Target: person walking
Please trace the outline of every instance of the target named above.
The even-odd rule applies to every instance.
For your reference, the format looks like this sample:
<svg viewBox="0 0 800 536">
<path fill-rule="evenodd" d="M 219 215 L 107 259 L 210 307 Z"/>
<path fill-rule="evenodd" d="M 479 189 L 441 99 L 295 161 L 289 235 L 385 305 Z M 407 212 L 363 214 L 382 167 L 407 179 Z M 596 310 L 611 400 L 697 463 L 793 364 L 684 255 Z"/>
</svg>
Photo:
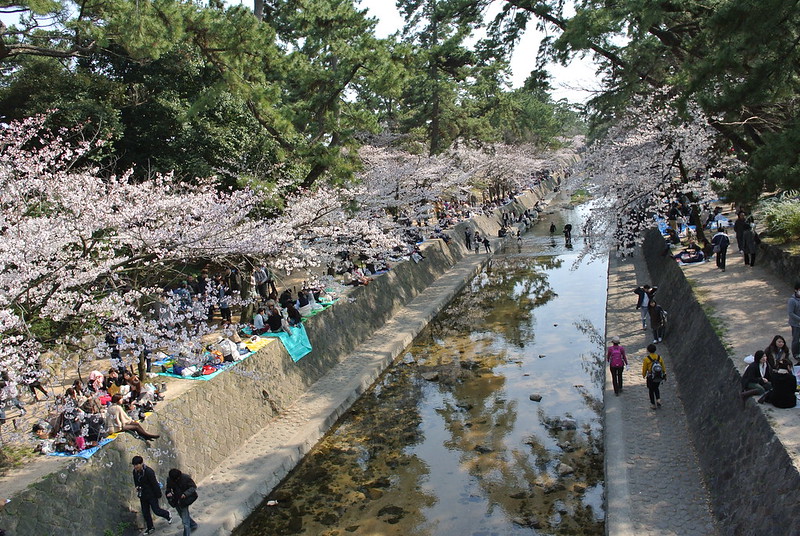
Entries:
<svg viewBox="0 0 800 536">
<path fill-rule="evenodd" d="M 660 388 L 661 382 L 666 380 L 666 371 L 663 359 L 660 355 L 656 353 L 657 349 L 654 343 L 647 346 L 648 356 L 643 360 L 642 375 L 646 380 L 651 408 L 656 409 L 661 407 Z"/>
<path fill-rule="evenodd" d="M 800 280 L 795 282 L 793 295 L 788 299 L 788 323 L 791 328 L 792 336 L 791 349 L 792 357 L 796 362 L 800 360 Z"/>
<path fill-rule="evenodd" d="M 160 517 L 165 518 L 170 525 L 172 522 L 172 517 L 169 511 L 162 509 L 159 504 L 159 500 L 162 495 L 161 488 L 157 480 L 153 469 L 145 465 L 142 457 L 138 455 L 132 458 L 133 472 L 133 480 L 140 502 L 142 513 L 146 524 L 146 528 L 144 534 L 148 535 L 155 532 L 151 511 Z"/>
<path fill-rule="evenodd" d="M 190 476 L 173 467 L 169 472 L 166 488 L 166 496 L 171 506 L 175 508 L 182 519 L 183 527 L 183 536 L 190 536 L 191 532 L 197 529 L 198 525 L 191 517 L 189 511 L 189 506 L 194 503 L 198 496 L 196 484 Z"/>
<path fill-rule="evenodd" d="M 727 235 L 724 227 L 720 227 L 712 239 L 711 242 L 713 250 L 716 255 L 716 266 L 724 272 L 726 265 L 726 258 L 727 250 L 730 244 L 730 240 Z"/>
<path fill-rule="evenodd" d="M 623 391 L 623 370 L 628 364 L 625 349 L 620 343 L 620 339 L 617 335 L 612 338 L 612 345 L 608 347 L 606 355 L 606 360 L 609 364 L 612 380 L 613 387 L 616 397 Z"/>
<path fill-rule="evenodd" d="M 760 242 L 760 238 L 754 229 L 754 226 L 750 224 L 745 224 L 745 228 L 742 235 L 741 249 L 744 255 L 744 264 L 753 267 Z"/>
<path fill-rule="evenodd" d="M 647 319 L 649 315 L 648 310 L 648 305 L 658 288 L 659 287 L 651 287 L 648 283 L 633 290 L 633 293 L 637 294 L 638 298 L 636 306 L 636 309 L 640 310 L 643 331 L 647 329 Z"/>
<path fill-rule="evenodd" d="M 653 331 L 653 344 L 662 342 L 665 333 L 667 313 L 654 299 L 651 299 L 648 304 L 647 310 L 650 318 L 652 331 Z"/>
<path fill-rule="evenodd" d="M 472 247 L 472 231 L 466 228 L 465 233 L 465 246 L 467 250 L 467 251 L 471 251 Z"/>
<path fill-rule="evenodd" d="M 734 223 L 733 227 L 737 244 L 738 251 L 742 254 L 745 250 L 744 243 L 744 233 L 747 228 L 749 228 L 749 225 L 746 220 L 746 216 L 744 211 L 740 210 L 737 214 L 737 218 Z"/>
</svg>

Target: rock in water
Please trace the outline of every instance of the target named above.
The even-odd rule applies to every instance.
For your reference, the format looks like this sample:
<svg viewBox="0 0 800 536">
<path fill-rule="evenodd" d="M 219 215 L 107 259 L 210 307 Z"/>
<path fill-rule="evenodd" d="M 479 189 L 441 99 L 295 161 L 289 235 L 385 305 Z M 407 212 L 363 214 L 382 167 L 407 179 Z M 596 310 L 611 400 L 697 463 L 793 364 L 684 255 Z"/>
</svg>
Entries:
<svg viewBox="0 0 800 536">
<path fill-rule="evenodd" d="M 557 472 L 561 477 L 574 473 L 574 469 L 570 466 L 566 464 L 562 463 L 557 467 Z"/>
</svg>

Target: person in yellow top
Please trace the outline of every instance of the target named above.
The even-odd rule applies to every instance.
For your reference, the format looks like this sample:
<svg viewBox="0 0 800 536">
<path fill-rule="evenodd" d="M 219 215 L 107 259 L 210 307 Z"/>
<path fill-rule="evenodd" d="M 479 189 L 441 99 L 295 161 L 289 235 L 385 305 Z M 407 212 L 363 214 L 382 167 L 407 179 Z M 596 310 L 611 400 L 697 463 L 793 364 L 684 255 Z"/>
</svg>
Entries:
<svg viewBox="0 0 800 536">
<path fill-rule="evenodd" d="M 643 360 L 642 371 L 642 376 L 646 378 L 646 382 L 648 389 L 651 408 L 656 409 L 661 407 L 660 391 L 659 388 L 661 382 L 666 380 L 666 371 L 663 358 L 657 353 L 655 344 L 651 344 L 647 346 L 648 356 Z"/>
</svg>

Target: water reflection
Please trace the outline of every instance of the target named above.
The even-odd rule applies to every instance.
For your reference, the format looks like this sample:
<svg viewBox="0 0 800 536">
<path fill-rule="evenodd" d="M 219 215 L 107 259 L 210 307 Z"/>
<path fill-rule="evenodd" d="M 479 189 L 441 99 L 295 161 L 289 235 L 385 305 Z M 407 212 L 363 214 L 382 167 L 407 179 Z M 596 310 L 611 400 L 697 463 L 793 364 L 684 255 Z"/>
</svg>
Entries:
<svg viewBox="0 0 800 536">
<path fill-rule="evenodd" d="M 600 413 L 605 282 L 605 262 L 584 258 L 576 263 L 577 254 L 563 249 L 550 256 L 550 237 L 531 235 L 513 253 L 499 256 L 417 339 L 408 351 L 353 408 L 270 497 L 276 506 L 263 505 L 236 531 L 236 535 L 430 535 L 603 534 L 602 436 Z"/>
</svg>

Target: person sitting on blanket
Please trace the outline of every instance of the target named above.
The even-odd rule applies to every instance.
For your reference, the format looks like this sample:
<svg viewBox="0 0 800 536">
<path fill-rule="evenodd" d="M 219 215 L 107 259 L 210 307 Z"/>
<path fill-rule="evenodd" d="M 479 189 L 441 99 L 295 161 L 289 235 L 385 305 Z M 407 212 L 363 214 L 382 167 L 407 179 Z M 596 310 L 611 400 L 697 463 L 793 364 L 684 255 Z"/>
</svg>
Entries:
<svg viewBox="0 0 800 536">
<path fill-rule="evenodd" d="M 288 316 L 288 322 L 290 326 L 295 326 L 299 325 L 302 321 L 302 316 L 298 309 L 296 308 L 294 303 L 289 303 L 286 308 L 287 318 Z"/>
<path fill-rule="evenodd" d="M 138 401 L 142 393 L 142 384 L 138 376 L 128 371 L 127 370 L 124 376 L 126 379 L 127 384 L 130 388 L 130 391 L 127 400 L 132 404 Z"/>
<path fill-rule="evenodd" d="M 121 405 L 122 397 L 119 393 L 112 397 L 111 403 L 107 411 L 106 418 L 106 428 L 109 434 L 118 433 L 122 431 L 136 432 L 147 441 L 150 441 L 161 437 L 157 434 L 151 434 L 146 431 L 139 422 L 133 420 Z"/>
<path fill-rule="evenodd" d="M 97 370 L 93 370 L 89 376 L 89 380 L 87 386 L 88 391 L 92 394 L 95 394 L 103 390 L 105 381 L 102 373 Z"/>
<path fill-rule="evenodd" d="M 223 337 L 219 337 L 216 344 L 216 349 L 222 354 L 224 362 L 233 362 L 239 360 L 241 355 L 236 344 L 229 339 Z"/>
<path fill-rule="evenodd" d="M 104 434 L 105 417 L 101 414 L 93 414 L 85 413 L 81 408 L 73 406 L 68 402 L 65 407 L 60 419 L 59 434 L 63 436 L 66 443 L 71 446 L 77 451 L 94 446 L 101 440 Z"/>
<path fill-rule="evenodd" d="M 74 388 L 71 387 L 66 389 L 65 394 L 65 402 L 75 407 L 81 407 L 86 401 L 89 397 L 77 393 Z"/>
<path fill-rule="evenodd" d="M 281 293 L 278 302 L 282 308 L 286 308 L 289 303 L 294 303 L 295 301 L 292 295 L 292 290 L 288 288 Z"/>
<path fill-rule="evenodd" d="M 268 312 L 267 323 L 270 332 L 275 332 L 284 331 L 289 334 L 291 334 L 288 324 L 283 317 L 280 310 L 276 305 L 274 301 L 270 300 L 267 303 Z"/>
<path fill-rule="evenodd" d="M 713 246 L 708 239 L 704 238 L 702 240 L 702 251 L 706 260 L 710 260 L 713 255 Z"/>
<path fill-rule="evenodd" d="M 259 307 L 257 311 L 253 318 L 253 333 L 257 335 L 262 334 L 268 330 L 265 324 L 265 311 L 263 307 Z"/>
<path fill-rule="evenodd" d="M 120 387 L 126 383 L 123 377 L 119 374 L 118 370 L 114 368 L 110 368 L 106 375 L 105 379 L 105 383 L 104 387 L 106 392 L 111 395 L 115 394 L 119 392 Z"/>
<path fill-rule="evenodd" d="M 85 413 L 90 414 L 102 414 L 103 410 L 103 406 L 97 396 L 91 396 L 86 399 L 80 407 Z"/>
<path fill-rule="evenodd" d="M 357 267 L 351 270 L 350 275 L 351 280 L 345 284 L 354 286 L 367 285 L 372 279 L 366 276 L 361 269 Z"/>
<path fill-rule="evenodd" d="M 311 292 L 310 297 L 312 301 L 314 299 L 313 292 L 306 288 L 303 288 L 298 295 L 297 305 L 299 309 L 308 306 L 310 303 L 309 296 L 309 292 Z"/>
<path fill-rule="evenodd" d="M 34 452 L 39 452 L 43 454 L 49 454 L 57 452 L 74 452 L 74 445 L 69 445 L 63 436 L 59 438 L 52 426 L 46 420 L 41 420 L 33 425 L 32 432 L 38 441 L 34 448 Z"/>
<path fill-rule="evenodd" d="M 675 230 L 670 227 L 666 231 L 667 236 L 666 238 L 667 242 L 671 244 L 676 245 L 680 244 L 680 239 L 678 234 Z"/>
<path fill-rule="evenodd" d="M 692 241 L 690 241 L 689 245 L 683 250 L 672 257 L 676 260 L 685 263 L 692 263 L 703 262 L 705 259 L 705 254 L 697 244 Z"/>
</svg>

